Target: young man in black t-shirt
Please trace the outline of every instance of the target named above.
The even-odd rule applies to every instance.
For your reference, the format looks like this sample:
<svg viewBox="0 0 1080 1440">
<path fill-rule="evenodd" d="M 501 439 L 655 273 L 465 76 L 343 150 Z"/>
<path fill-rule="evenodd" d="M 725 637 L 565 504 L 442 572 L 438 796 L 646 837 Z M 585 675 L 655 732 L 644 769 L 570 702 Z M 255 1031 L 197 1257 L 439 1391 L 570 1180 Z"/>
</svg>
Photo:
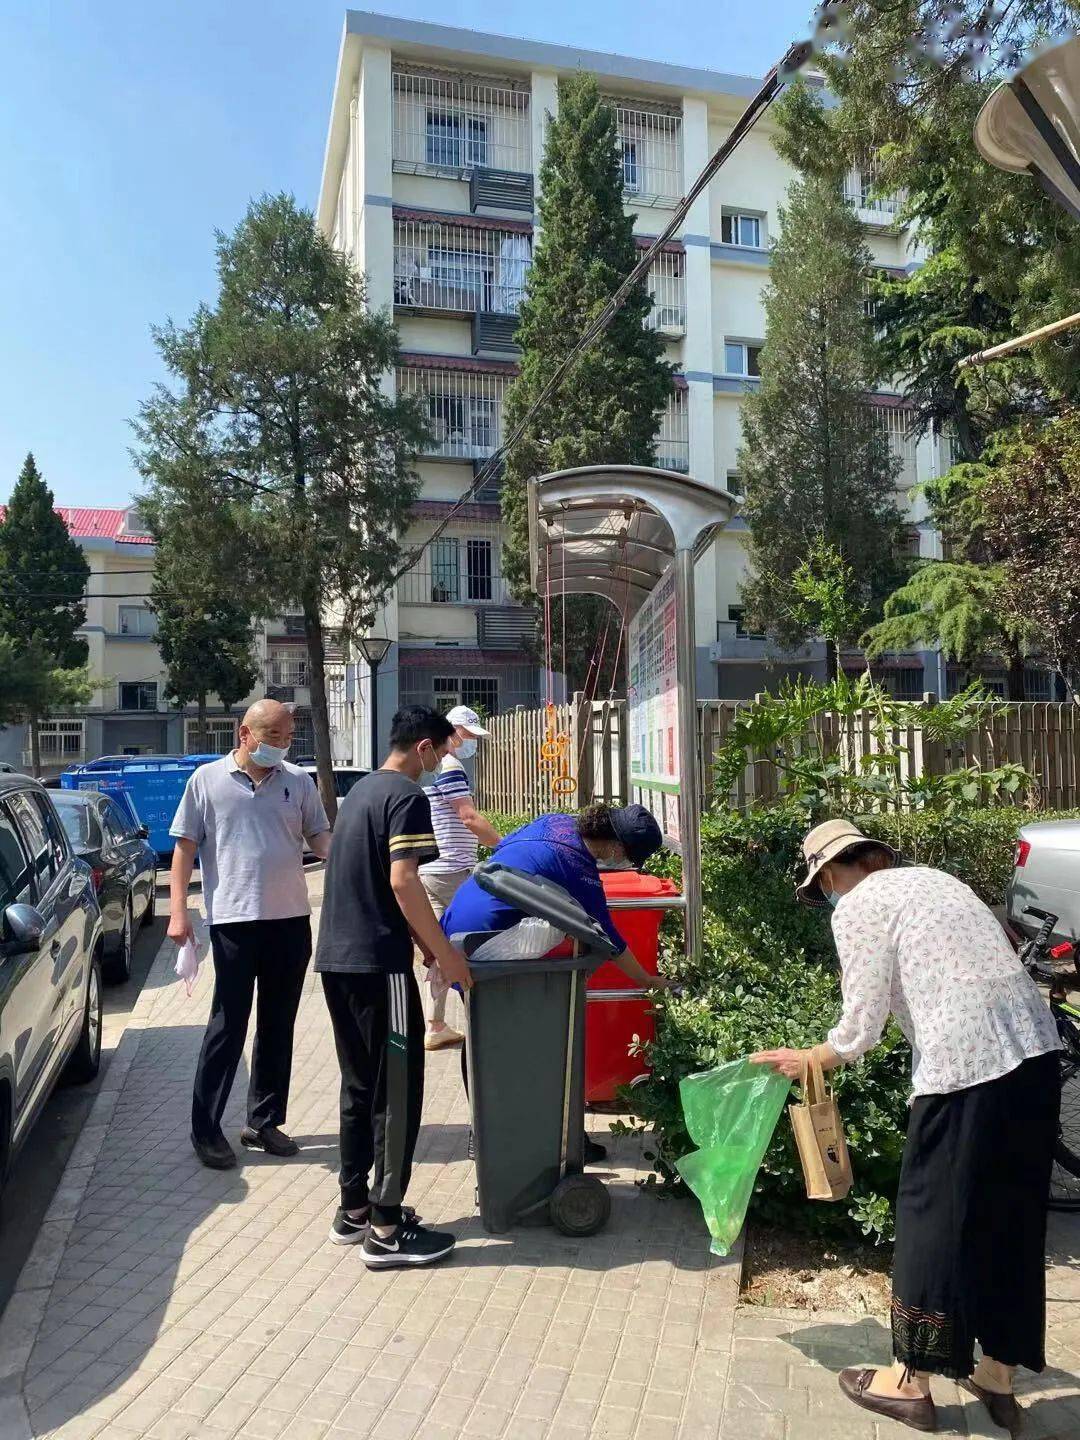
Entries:
<svg viewBox="0 0 1080 1440">
<path fill-rule="evenodd" d="M 389 755 L 382 767 L 356 784 L 341 805 L 327 869 L 315 968 L 321 974 L 342 1077 L 340 1111 L 341 1202 L 329 1235 L 336 1244 L 362 1243 L 365 1264 L 373 1268 L 430 1264 L 451 1253 L 454 1236 L 421 1228 L 413 1211 L 403 1205 L 422 1111 L 425 1021 L 412 966 L 414 940 L 436 961 L 449 982 L 472 985 L 466 960 L 444 937 L 419 876 L 419 865 L 437 857 L 429 802 L 418 782 L 422 774 L 436 771 L 454 728 L 433 708 L 411 707 L 399 711 L 392 721 Z"/>
</svg>

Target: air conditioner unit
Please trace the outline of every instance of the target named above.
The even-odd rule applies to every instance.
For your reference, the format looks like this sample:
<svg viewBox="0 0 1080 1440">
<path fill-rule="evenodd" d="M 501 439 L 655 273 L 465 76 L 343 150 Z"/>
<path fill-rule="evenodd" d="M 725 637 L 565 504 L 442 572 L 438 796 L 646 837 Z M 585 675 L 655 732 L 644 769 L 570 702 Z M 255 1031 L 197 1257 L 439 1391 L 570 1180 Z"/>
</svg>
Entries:
<svg viewBox="0 0 1080 1440">
<path fill-rule="evenodd" d="M 656 307 L 658 329 L 672 331 L 682 331 L 685 327 L 685 319 L 682 307 L 669 305 Z"/>
</svg>

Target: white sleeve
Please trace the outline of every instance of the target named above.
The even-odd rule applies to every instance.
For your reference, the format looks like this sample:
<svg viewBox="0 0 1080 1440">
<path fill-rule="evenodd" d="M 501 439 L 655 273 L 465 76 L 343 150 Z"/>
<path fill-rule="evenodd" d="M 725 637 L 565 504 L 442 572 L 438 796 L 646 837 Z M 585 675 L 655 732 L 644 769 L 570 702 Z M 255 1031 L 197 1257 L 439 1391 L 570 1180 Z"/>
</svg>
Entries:
<svg viewBox="0 0 1080 1440">
<path fill-rule="evenodd" d="M 866 895 L 859 894 L 865 885 L 865 880 L 843 900 L 833 917 L 832 927 L 842 972 L 843 1009 L 840 1020 L 827 1036 L 828 1043 L 844 1061 L 854 1061 L 877 1044 L 889 1019 L 896 950 L 891 939 L 888 908 L 874 895 L 872 886 Z"/>
</svg>

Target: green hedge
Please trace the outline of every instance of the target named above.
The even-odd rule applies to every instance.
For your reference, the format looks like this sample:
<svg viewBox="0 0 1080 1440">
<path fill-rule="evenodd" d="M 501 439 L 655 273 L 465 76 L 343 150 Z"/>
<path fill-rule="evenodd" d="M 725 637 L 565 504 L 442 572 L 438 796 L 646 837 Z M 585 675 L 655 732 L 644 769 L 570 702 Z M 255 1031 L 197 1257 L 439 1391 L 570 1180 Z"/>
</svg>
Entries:
<svg viewBox="0 0 1080 1440">
<path fill-rule="evenodd" d="M 688 963 L 674 934 L 666 945 L 667 967 L 685 983 L 683 995 L 661 999 L 656 1041 L 651 1048 L 652 1080 L 632 1092 L 634 1108 L 656 1142 L 650 1157 L 663 1180 L 675 1184 L 674 1161 L 690 1148 L 678 1100 L 679 1078 L 759 1049 L 785 1045 L 800 1047 L 822 1041 L 841 1011 L 839 976 L 827 912 L 798 905 L 793 897 L 805 824 L 802 813 L 776 809 L 743 816 L 722 812 L 704 818 L 702 840 L 705 942 L 702 955 Z M 859 1064 L 837 1072 L 836 1086 L 853 1160 L 855 1184 L 848 1200 L 836 1205 L 808 1204 L 788 1122 L 782 1122 L 766 1158 L 754 1203 L 758 1213 L 830 1232 L 859 1231 L 878 1240 L 891 1239 L 894 1201 L 906 1121 L 911 1053 L 898 1030 L 891 1025 L 881 1045 Z M 1039 817 L 1011 808 L 996 808 L 946 818 L 933 814 L 863 817 L 862 829 L 897 846 L 909 860 L 948 869 L 970 884 L 988 904 L 1001 903 L 1010 873 L 1018 826 Z M 668 855 L 659 868 L 678 877 L 678 860 Z"/>
<path fill-rule="evenodd" d="M 677 1085 L 681 1077 L 762 1048 L 786 1045 L 801 1047 L 822 1041 L 841 1011 L 839 976 L 827 912 L 798 905 L 793 896 L 806 820 L 802 811 L 776 808 L 744 816 L 724 811 L 705 816 L 702 828 L 704 948 L 689 964 L 682 955 L 679 921 L 664 922 L 665 969 L 683 983 L 682 995 L 660 998 L 656 1040 L 650 1048 L 651 1080 L 629 1092 L 636 1115 L 649 1133 L 649 1155 L 662 1182 L 678 1184 L 673 1162 L 691 1147 L 683 1125 Z M 910 1052 L 898 1030 L 891 1026 L 880 1046 L 857 1065 L 843 1069 L 835 1078 L 856 1176 L 849 1199 L 837 1205 L 809 1204 L 787 1120 L 782 1120 L 764 1166 L 754 1203 L 757 1213 L 841 1236 L 859 1231 L 881 1241 L 891 1239 L 893 1204 L 903 1143 L 910 1083 Z M 944 817 L 933 813 L 863 817 L 863 830 L 898 847 L 909 860 L 950 870 L 971 885 L 988 904 L 1001 903 L 1010 873 L 1018 826 L 1041 817 L 1007 806 Z M 649 868 L 680 879 L 679 857 L 664 853 Z M 525 822 L 525 816 L 490 816 L 503 834 Z"/>
</svg>

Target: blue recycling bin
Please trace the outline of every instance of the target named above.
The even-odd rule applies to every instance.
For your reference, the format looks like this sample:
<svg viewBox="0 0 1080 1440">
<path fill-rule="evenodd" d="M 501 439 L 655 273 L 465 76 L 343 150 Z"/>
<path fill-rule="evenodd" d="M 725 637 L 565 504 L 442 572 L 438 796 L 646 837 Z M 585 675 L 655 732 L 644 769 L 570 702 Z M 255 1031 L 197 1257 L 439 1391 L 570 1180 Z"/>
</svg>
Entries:
<svg viewBox="0 0 1080 1440">
<path fill-rule="evenodd" d="M 190 775 L 200 766 L 220 758 L 216 753 L 182 756 L 106 756 L 66 770 L 60 777 L 61 788 L 69 790 L 95 790 L 107 794 L 118 803 L 136 825 L 146 826 L 149 841 L 163 863 L 170 861 L 174 845 L 169 829 Z"/>
</svg>

